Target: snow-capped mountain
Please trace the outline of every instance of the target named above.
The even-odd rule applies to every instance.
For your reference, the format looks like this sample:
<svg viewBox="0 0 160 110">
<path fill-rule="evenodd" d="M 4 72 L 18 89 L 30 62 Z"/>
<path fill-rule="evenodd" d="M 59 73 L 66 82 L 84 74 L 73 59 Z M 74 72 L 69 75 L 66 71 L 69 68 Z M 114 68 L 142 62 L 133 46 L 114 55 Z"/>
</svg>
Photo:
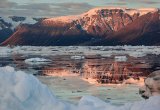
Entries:
<svg viewBox="0 0 160 110">
<path fill-rule="evenodd" d="M 109 7 L 111 8 L 96 8 L 89 11 L 81 15 L 71 16 L 65 16 L 54 18 L 44 19 L 46 20 L 42 21 L 42 24 L 46 26 L 53 26 L 58 23 L 56 22 L 63 23 L 72 23 L 74 22 L 76 24 L 81 25 L 82 29 L 86 31 L 87 33 L 95 35 L 102 35 L 106 33 L 107 32 L 113 31 L 117 31 L 124 27 L 135 20 L 135 19 L 139 18 L 139 17 L 149 13 L 154 13 L 158 11 L 158 9 L 154 8 L 133 9 L 121 8 L 115 8 Z M 98 30 L 103 30 L 103 32 L 102 32 Z"/>
<path fill-rule="evenodd" d="M 7 38 L 16 31 L 17 27 L 22 24 L 34 24 L 38 22 L 38 21 L 42 19 L 40 18 L 25 17 L 15 16 L 1 16 L 0 19 L 0 42 L 1 42 L 5 39 Z"/>
<path fill-rule="evenodd" d="M 126 44 L 135 45 L 160 45 L 160 38 L 157 36 L 160 36 L 160 28 L 159 9 L 155 8 L 146 8 L 136 9 L 108 7 L 102 7 L 100 8 L 95 8 L 88 11 L 80 15 L 70 16 L 65 16 L 45 19 L 33 25 L 24 25 L 19 28 L 9 39 L 2 43 L 2 45 L 34 45 L 122 45 Z M 37 42 L 37 38 L 39 39 Z"/>
</svg>

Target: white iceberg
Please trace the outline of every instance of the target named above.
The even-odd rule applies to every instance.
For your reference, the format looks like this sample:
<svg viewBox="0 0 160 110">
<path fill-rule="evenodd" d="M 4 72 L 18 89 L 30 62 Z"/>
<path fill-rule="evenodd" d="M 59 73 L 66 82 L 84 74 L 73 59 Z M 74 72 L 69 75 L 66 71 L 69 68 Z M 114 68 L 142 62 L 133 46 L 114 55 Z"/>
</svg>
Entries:
<svg viewBox="0 0 160 110">
<path fill-rule="evenodd" d="M 127 61 L 127 57 L 125 56 L 115 56 L 115 61 L 120 62 L 126 62 Z"/>
<path fill-rule="evenodd" d="M 160 96 L 153 96 L 151 97 L 147 100 L 143 100 L 138 102 L 126 104 L 122 106 L 114 106 L 99 99 L 91 96 L 88 96 L 82 97 L 78 105 L 75 105 L 60 101 L 53 95 L 47 87 L 48 86 L 43 85 L 37 78 L 30 74 L 27 74 L 21 71 L 15 71 L 14 68 L 8 66 L 6 67 L 1 67 L 0 70 L 0 110 L 160 110 Z"/>
<path fill-rule="evenodd" d="M 43 58 L 28 58 L 30 59 L 26 59 L 25 62 L 27 64 L 35 65 L 40 64 L 44 64 L 52 62 L 51 61 L 51 60 Z"/>
<path fill-rule="evenodd" d="M 69 57 L 72 59 L 79 60 L 86 58 L 83 56 L 74 55 L 74 56 Z"/>
<path fill-rule="evenodd" d="M 130 52 L 129 55 L 136 58 L 142 57 L 146 56 L 146 53 L 144 52 L 138 52 L 134 51 L 136 52 Z"/>
</svg>

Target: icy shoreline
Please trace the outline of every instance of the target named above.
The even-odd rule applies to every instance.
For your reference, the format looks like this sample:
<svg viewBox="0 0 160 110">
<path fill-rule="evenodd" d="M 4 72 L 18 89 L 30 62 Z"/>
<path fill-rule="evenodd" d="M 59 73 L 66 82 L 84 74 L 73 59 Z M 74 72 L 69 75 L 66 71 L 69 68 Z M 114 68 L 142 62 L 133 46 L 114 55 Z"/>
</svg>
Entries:
<svg viewBox="0 0 160 110">
<path fill-rule="evenodd" d="M 14 68 L 8 66 L 6 67 L 1 67 L 0 70 L 0 109 L 3 110 L 159 110 L 160 108 L 160 96 L 153 96 L 151 97 L 147 100 L 143 100 L 138 102 L 125 104 L 124 106 L 117 107 L 112 105 L 108 103 L 106 103 L 97 98 L 90 96 L 86 96 L 82 97 L 78 104 L 79 105 L 75 105 L 60 101 L 53 95 L 47 87 L 48 86 L 43 85 L 37 78 L 32 75 L 29 75 L 21 71 L 15 71 Z"/>
</svg>

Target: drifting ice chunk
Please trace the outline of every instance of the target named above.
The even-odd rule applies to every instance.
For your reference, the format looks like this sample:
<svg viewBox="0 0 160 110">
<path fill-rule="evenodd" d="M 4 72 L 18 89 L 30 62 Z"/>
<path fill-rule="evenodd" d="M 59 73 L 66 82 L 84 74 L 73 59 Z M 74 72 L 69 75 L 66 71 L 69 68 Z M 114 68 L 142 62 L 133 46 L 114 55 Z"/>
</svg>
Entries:
<svg viewBox="0 0 160 110">
<path fill-rule="evenodd" d="M 147 55 L 143 52 L 132 52 L 128 54 L 131 56 L 137 58 L 142 57 Z"/>
<path fill-rule="evenodd" d="M 25 62 L 27 64 L 32 64 L 30 65 L 39 64 L 43 64 L 50 63 L 52 61 L 47 59 L 41 58 L 29 58 L 31 59 L 26 59 Z"/>
<path fill-rule="evenodd" d="M 115 61 L 119 62 L 123 62 L 127 61 L 127 57 L 125 56 L 115 56 Z"/>
<path fill-rule="evenodd" d="M 71 56 L 71 59 L 80 60 L 80 59 L 84 59 L 86 57 L 82 56 L 78 56 L 74 55 L 76 56 Z"/>
</svg>

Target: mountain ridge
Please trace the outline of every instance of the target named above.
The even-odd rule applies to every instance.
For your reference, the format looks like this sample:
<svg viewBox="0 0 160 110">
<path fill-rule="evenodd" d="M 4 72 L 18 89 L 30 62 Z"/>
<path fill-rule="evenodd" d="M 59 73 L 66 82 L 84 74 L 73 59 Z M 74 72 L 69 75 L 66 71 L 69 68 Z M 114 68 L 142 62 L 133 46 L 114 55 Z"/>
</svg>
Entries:
<svg viewBox="0 0 160 110">
<path fill-rule="evenodd" d="M 154 45 L 153 42 L 157 44 L 160 42 L 159 37 L 154 37 L 153 41 L 147 40 L 152 38 L 147 36 L 159 36 L 160 29 L 159 10 L 158 8 L 145 8 L 137 9 L 121 8 L 103 7 L 101 8 L 95 8 L 88 11 L 80 15 L 73 16 L 69 16 L 50 18 L 45 19 L 33 25 L 25 25 L 20 27 L 12 36 L 2 43 L 2 45 L 35 45 L 39 46 L 40 45 L 44 46 L 51 45 L 57 45 L 55 46 L 62 45 L 98 45 L 134 45 Z M 34 39 L 41 39 L 38 41 L 32 39 Z M 22 31 L 24 29 L 27 31 Z M 145 40 L 143 43 L 143 38 Z"/>
</svg>

